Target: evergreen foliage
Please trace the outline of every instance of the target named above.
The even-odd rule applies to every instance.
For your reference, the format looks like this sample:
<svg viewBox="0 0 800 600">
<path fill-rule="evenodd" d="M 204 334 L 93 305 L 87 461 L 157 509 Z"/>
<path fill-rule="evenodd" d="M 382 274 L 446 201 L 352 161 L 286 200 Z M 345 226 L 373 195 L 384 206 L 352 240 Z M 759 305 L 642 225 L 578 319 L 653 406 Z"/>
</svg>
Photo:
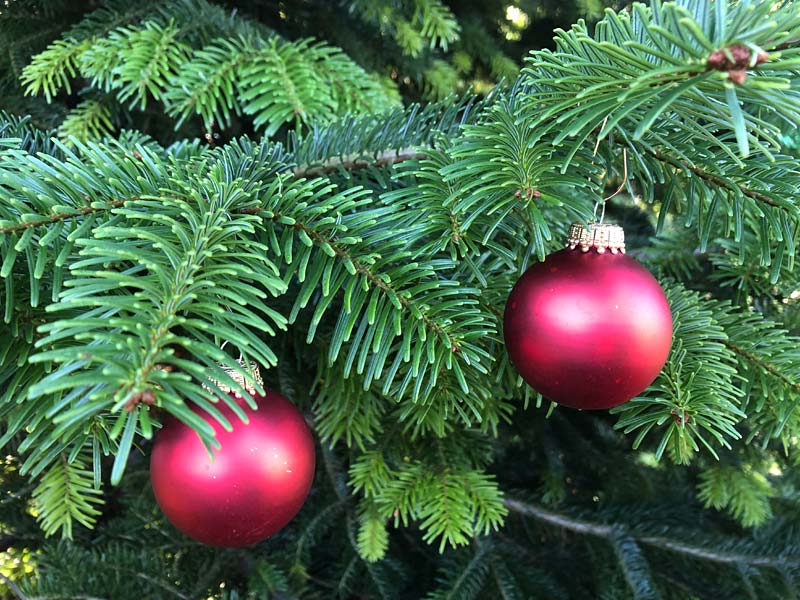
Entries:
<svg viewBox="0 0 800 600">
<path fill-rule="evenodd" d="M 800 233 L 800 172 L 790 134 L 800 123 L 797 77 L 800 10 L 793 2 L 653 1 L 556 31 L 554 48 L 532 50 L 519 73 L 504 49 L 525 27 L 504 16 L 502 3 L 431 0 L 322 3 L 242 3 L 240 12 L 206 0 L 98 1 L 82 12 L 66 1 L 15 0 L 0 12 L 0 40 L 9 40 L 0 125 L 0 445 L 8 456 L 0 472 L 0 550 L 34 549 L 37 571 L 0 578 L 10 594 L 42 597 L 163 598 L 393 598 L 785 598 L 797 595 L 800 560 L 796 450 L 800 436 L 796 247 Z M 627 226 L 630 253 L 659 275 L 673 311 L 674 341 L 666 367 L 646 393 L 608 413 L 587 414 L 554 407 L 522 383 L 506 357 L 501 335 L 504 299 L 525 268 L 559 247 L 569 222 L 596 219 L 598 212 Z M 263 392 L 246 365 L 260 364 L 267 388 L 279 389 L 304 411 L 319 441 L 317 475 L 309 501 L 291 525 L 253 549 L 217 550 L 190 541 L 166 523 L 153 501 L 145 468 L 150 442 L 168 413 L 192 427 L 211 451 L 217 446 L 211 427 L 190 405 L 229 428 L 218 402 L 243 415 L 220 386 L 251 396 L 224 371 L 231 368 Z M 440 98 L 482 78 L 482 70 L 513 79 L 487 93 L 452 95 L 420 105 L 400 99 Z M 521 15 L 554 14 L 547 2 L 511 4 Z M 378 39 L 394 51 L 390 60 L 355 51 Z M 61 26 L 37 32 L 31 23 L 61 15 Z M 365 35 L 348 40 L 334 25 L 343 21 Z M 312 39 L 306 29 L 327 18 L 332 22 Z M 53 105 L 55 117 L 41 118 L 42 103 Z M 502 21 L 477 20 L 481 7 Z"/>
<path fill-rule="evenodd" d="M 271 136 L 283 124 L 325 123 L 338 114 L 378 111 L 391 105 L 393 100 L 377 79 L 365 72 L 338 49 L 310 40 L 286 41 L 262 26 L 231 14 L 202 0 L 175 0 L 167 3 L 145 2 L 117 12 L 112 7 L 93 12 L 36 56 L 21 74 L 26 94 L 44 95 L 48 103 L 63 89 L 70 94 L 72 81 L 80 75 L 94 89 L 105 93 L 107 100 L 122 108 L 144 110 L 148 101 L 161 101 L 166 114 L 177 118 L 176 127 L 190 116 L 201 115 L 205 128 L 230 125 L 231 115 L 251 115 L 254 126 Z M 98 116 L 98 104 L 87 100 L 68 116 L 60 131 L 84 141 L 109 128 L 108 110 Z M 82 120 L 87 131 L 81 132 L 72 121 Z M 136 25 L 112 27 L 135 19 Z"/>
</svg>

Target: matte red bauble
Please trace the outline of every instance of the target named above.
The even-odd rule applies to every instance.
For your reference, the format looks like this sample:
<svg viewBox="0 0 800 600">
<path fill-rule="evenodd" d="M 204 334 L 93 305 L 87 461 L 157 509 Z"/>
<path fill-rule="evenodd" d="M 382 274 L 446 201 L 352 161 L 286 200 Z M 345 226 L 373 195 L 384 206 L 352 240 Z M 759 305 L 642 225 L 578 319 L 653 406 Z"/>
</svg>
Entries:
<svg viewBox="0 0 800 600">
<path fill-rule="evenodd" d="M 504 337 L 510 359 L 524 380 L 545 397 L 562 405 L 580 409 L 605 409 L 624 403 L 642 392 L 654 381 L 667 359 L 672 339 L 672 316 L 664 292 L 653 276 L 639 263 L 624 255 L 624 235 L 620 227 L 612 225 L 576 226 L 572 226 L 567 248 L 547 256 L 543 262 L 531 266 L 515 285 L 507 302 L 504 319 Z"/>
<path fill-rule="evenodd" d="M 197 434 L 191 428 L 170 416 L 156 437 L 151 456 L 150 471 L 152 487 L 161 510 L 175 527 L 196 540 L 214 546 L 238 547 L 250 545 L 265 539 L 283 528 L 297 513 L 305 501 L 314 476 L 315 452 L 312 436 L 300 412 L 285 397 L 270 391 L 265 397 L 256 397 L 258 411 L 251 410 L 241 399 L 236 400 L 250 419 L 246 425 L 226 405 L 217 406 L 234 427 L 229 433 L 214 419 L 196 410 L 214 429 L 221 448 L 215 451 L 212 459 Z"/>
</svg>

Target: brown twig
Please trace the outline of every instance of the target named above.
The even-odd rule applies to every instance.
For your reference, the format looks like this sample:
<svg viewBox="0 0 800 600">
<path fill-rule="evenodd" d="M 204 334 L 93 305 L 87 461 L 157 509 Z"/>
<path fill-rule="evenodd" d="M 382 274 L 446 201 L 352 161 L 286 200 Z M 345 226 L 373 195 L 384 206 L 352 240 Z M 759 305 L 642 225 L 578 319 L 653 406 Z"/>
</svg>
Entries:
<svg viewBox="0 0 800 600">
<path fill-rule="evenodd" d="M 372 160 L 365 158 L 361 155 L 352 155 L 327 159 L 319 163 L 304 165 L 299 165 L 292 170 L 293 179 L 314 177 L 344 169 L 350 171 L 362 170 L 371 167 L 377 167 L 388 166 L 410 160 L 420 160 L 428 157 L 423 151 L 413 148 L 406 148 L 397 150 L 388 150 L 378 153 Z M 54 214 L 42 219 L 35 220 L 0 228 L 0 234 L 8 234 L 34 227 L 52 224 L 56 222 L 122 207 L 127 202 L 134 202 L 140 199 L 132 196 L 131 198 L 114 200 L 101 207 L 81 207 L 74 212 Z M 256 214 L 262 209 L 257 206 L 243 208 L 235 212 L 241 214 Z"/>
<path fill-rule="evenodd" d="M 800 382 L 796 382 L 789 378 L 777 368 L 761 359 L 756 355 L 743 349 L 726 339 L 723 339 L 719 342 L 739 356 L 755 364 L 780 380 L 795 391 L 800 392 Z"/>
<path fill-rule="evenodd" d="M 412 303 L 404 296 L 400 294 L 381 278 L 376 275 L 366 266 L 352 257 L 332 240 L 296 221 L 293 227 L 304 232 L 312 239 L 319 244 L 326 244 L 332 248 L 338 258 L 350 260 L 356 272 L 364 276 L 374 286 L 385 292 L 394 294 L 403 308 L 408 309 Z M 432 320 L 421 311 L 423 324 L 433 333 L 447 335 L 438 323 Z M 452 341 L 451 351 L 455 353 L 461 352 L 457 342 Z M 275 212 L 272 217 L 273 222 L 279 220 L 283 215 Z"/>
<path fill-rule="evenodd" d="M 381 152 L 371 158 L 365 158 L 363 154 L 345 156 L 327 159 L 319 163 L 314 163 L 306 165 L 299 165 L 292 170 L 294 179 L 314 177 L 334 172 L 340 169 L 351 171 L 361 170 L 371 167 L 377 167 L 388 166 L 410 160 L 420 160 L 426 158 L 427 154 L 418 148 L 404 148 L 395 150 L 388 150 Z"/>
<path fill-rule="evenodd" d="M 138 198 L 134 198 L 114 200 L 101 207 L 94 207 L 88 206 L 79 208 L 74 212 L 67 212 L 54 214 L 42 219 L 32 221 L 28 221 L 5 227 L 0 227 L 0 234 L 7 234 L 43 225 L 47 225 L 73 218 L 81 217 L 86 215 L 109 210 L 120 207 L 127 201 L 134 201 Z"/>
<path fill-rule="evenodd" d="M 655 158 L 676 167 L 688 170 L 702 179 L 721 187 L 734 191 L 739 191 L 745 196 L 773 207 L 779 208 L 783 210 L 788 210 L 771 197 L 755 190 L 730 182 L 703 169 L 690 164 L 686 161 L 681 160 L 668 155 L 656 149 L 645 148 L 646 152 Z"/>
<path fill-rule="evenodd" d="M 796 37 L 780 44 L 770 49 L 771 52 L 779 52 L 790 49 L 797 48 L 799 40 Z"/>
</svg>

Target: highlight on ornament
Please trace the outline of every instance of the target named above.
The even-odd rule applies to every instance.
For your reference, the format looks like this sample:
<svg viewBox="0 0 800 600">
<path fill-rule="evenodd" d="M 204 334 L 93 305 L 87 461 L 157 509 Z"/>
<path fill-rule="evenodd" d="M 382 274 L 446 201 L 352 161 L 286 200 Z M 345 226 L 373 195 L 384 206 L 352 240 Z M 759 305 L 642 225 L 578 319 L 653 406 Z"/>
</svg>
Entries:
<svg viewBox="0 0 800 600">
<path fill-rule="evenodd" d="M 504 340 L 511 361 L 524 380 L 546 398 L 564 406 L 580 409 L 609 409 L 640 395 L 655 379 L 667 361 L 672 341 L 672 315 L 663 289 L 647 269 L 625 254 L 624 231 L 619 225 L 575 223 L 571 226 L 566 248 L 548 255 L 543 262 L 532 265 L 516 283 L 507 301 L 504 317 Z"/>
<path fill-rule="evenodd" d="M 233 427 L 227 432 L 218 421 L 196 407 L 191 409 L 211 426 L 220 445 L 212 457 L 194 430 L 174 417 L 168 417 L 156 437 L 151 455 L 150 470 L 151 483 L 158 504 L 170 523 L 193 539 L 212 546 L 243 547 L 260 542 L 282 529 L 293 519 L 305 502 L 314 477 L 315 451 L 312 435 L 302 415 L 290 401 L 276 392 L 267 390 L 263 397 L 236 371 L 227 371 L 256 400 L 257 410 L 250 408 L 242 396 L 229 387 L 220 385 L 248 417 L 244 423 L 229 406 L 220 402 L 216 407 Z M 257 367 L 251 365 L 250 371 L 261 385 Z"/>
</svg>

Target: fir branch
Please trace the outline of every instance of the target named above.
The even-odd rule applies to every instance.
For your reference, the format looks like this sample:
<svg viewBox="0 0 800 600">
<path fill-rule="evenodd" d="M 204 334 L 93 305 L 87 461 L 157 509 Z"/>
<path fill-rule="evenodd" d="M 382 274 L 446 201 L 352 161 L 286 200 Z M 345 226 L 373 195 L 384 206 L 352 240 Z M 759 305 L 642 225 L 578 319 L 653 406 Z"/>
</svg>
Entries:
<svg viewBox="0 0 800 600">
<path fill-rule="evenodd" d="M 800 415 L 797 411 L 798 403 L 797 383 L 800 379 L 798 368 L 798 337 L 790 334 L 779 324 L 754 311 L 737 309 L 730 302 L 706 301 L 713 309 L 726 334 L 728 343 L 725 348 L 736 359 L 745 395 L 742 407 L 748 416 L 747 425 L 751 432 L 750 439 L 757 434 L 763 434 L 766 439 L 774 438 L 782 440 L 786 452 L 800 430 Z"/>
<path fill-rule="evenodd" d="M 27 598 L 22 592 L 18 586 L 9 578 L 0 571 L 0 578 L 16 597 L 20 600 L 27 600 Z"/>
<path fill-rule="evenodd" d="M 166 591 L 170 593 L 181 600 L 191 600 L 191 597 L 183 593 L 173 585 L 149 575 L 143 572 L 117 567 L 118 570 L 123 573 L 128 573 L 142 580 Z"/>
<path fill-rule="evenodd" d="M 82 207 L 75 212 L 65 213 L 56 213 L 46 218 L 23 222 L 13 225 L 4 227 L 0 227 L 0 234 L 7 234 L 28 229 L 32 227 L 36 227 L 46 225 L 51 225 L 57 222 L 80 217 L 95 213 L 107 211 L 123 206 L 127 202 L 132 202 L 138 200 L 138 198 L 134 197 L 122 200 L 115 200 L 108 202 L 106 206 L 100 207 Z"/>
<path fill-rule="evenodd" d="M 292 170 L 294 180 L 310 178 L 344 169 L 350 171 L 388 166 L 410 160 L 420 160 L 426 157 L 425 153 L 412 148 L 397 150 L 391 150 L 378 153 L 371 161 L 359 156 L 349 156 L 327 159 L 320 164 L 299 165 Z M 108 211 L 122 206 L 129 202 L 135 202 L 141 199 L 136 197 L 109 201 L 106 206 L 98 207 L 84 207 L 70 213 L 57 213 L 41 219 L 22 222 L 7 226 L 0 226 L 0 234 L 8 234 L 34 227 L 54 224 L 54 223 L 95 213 Z M 234 209 L 233 214 L 255 214 L 261 210 L 258 206 Z M 280 215 L 276 215 L 274 220 L 278 219 Z M 311 235 L 310 230 L 305 231 Z"/>
<path fill-rule="evenodd" d="M 79 458 L 70 463 L 64 454 L 60 454 L 55 460 L 55 464 L 44 476 L 32 495 L 38 513 L 38 518 L 46 535 L 51 535 L 60 529 L 64 538 L 72 539 L 72 523 L 76 521 L 90 528 L 101 513 L 98 506 L 103 504 L 102 491 L 94 486 L 93 474 Z"/>
<path fill-rule="evenodd" d="M 269 321 L 282 328 L 285 320 L 263 302 L 267 294 L 278 295 L 285 287 L 261 248 L 245 238 L 253 233 L 255 218 L 230 217 L 236 203 L 247 202 L 238 191 L 218 188 L 216 194 L 186 193 L 193 201 L 159 197 L 120 209 L 127 226 L 108 223 L 95 230 L 93 239 L 81 240 L 82 270 L 73 269 L 73 275 L 94 283 L 95 296 L 64 294 L 54 309 L 65 311 L 64 318 L 42 327 L 50 336 L 38 344 L 47 350 L 31 360 L 59 362 L 61 368 L 29 389 L 30 397 L 46 404 L 59 389 L 71 389 L 74 397 L 92 400 L 62 408 L 53 417 L 58 423 L 55 436 L 80 436 L 81 423 L 92 416 L 127 411 L 124 435 L 120 440 L 111 476 L 112 484 L 120 480 L 141 413 L 136 404 L 159 401 L 160 405 L 198 430 L 205 443 L 213 442 L 213 428 L 186 407 L 190 402 L 200 406 L 227 426 L 227 421 L 210 402 L 219 396 L 241 417 L 242 411 L 223 391 L 209 389 L 205 379 L 214 372 L 217 380 L 246 394 L 216 363 L 241 371 L 241 366 L 222 352 L 212 335 L 222 336 L 262 365 L 272 365 L 278 359 L 254 332 L 274 333 Z M 146 265 L 150 276 L 132 279 L 127 271 L 106 271 L 95 266 L 121 257 Z M 78 317 L 79 329 L 94 331 L 99 343 L 62 335 L 63 328 L 75 332 L 71 308 L 89 309 Z M 24 464 L 47 463 L 37 448 Z M 139 318 L 128 317 L 132 301 L 137 303 Z M 149 225 L 154 231 L 147 237 L 135 225 Z M 196 355 L 201 365 L 181 358 L 191 353 Z M 131 286 L 146 290 L 132 294 L 123 288 Z M 214 278 L 225 280 L 225 284 L 209 285 Z M 257 278 L 263 290 L 248 283 Z M 123 343 L 129 354 L 119 355 Z M 121 290 L 116 294 L 102 293 L 110 289 Z M 170 364 L 170 372 L 160 366 Z M 72 376 L 77 367 L 83 371 Z"/>
<path fill-rule="evenodd" d="M 800 392 L 800 382 L 797 382 L 786 376 L 782 371 L 771 364 L 763 360 L 756 355 L 745 350 L 727 339 L 720 339 L 719 342 L 739 356 L 756 365 L 765 371 L 769 373 L 784 383 L 790 388 L 796 392 Z"/>
<path fill-rule="evenodd" d="M 184 72 L 177 74 L 172 78 L 175 83 L 166 93 L 166 102 L 168 113 L 178 119 L 176 126 L 180 126 L 191 115 L 198 114 L 202 117 L 206 127 L 211 128 L 215 122 L 225 125 L 230 123 L 230 108 L 238 113 L 240 109 L 233 86 L 229 86 L 231 74 L 237 74 L 240 68 L 257 57 L 258 51 L 248 46 L 244 40 L 240 42 L 221 39 L 195 52 L 189 61 L 184 66 Z M 197 78 L 193 85 L 186 85 L 187 78 Z M 210 70 L 205 72 L 204 67 Z"/>
<path fill-rule="evenodd" d="M 388 295 L 396 298 L 405 310 L 409 310 L 414 303 L 374 272 L 367 266 L 352 256 L 343 247 L 336 243 L 335 238 L 325 236 L 308 226 L 296 220 L 293 228 L 304 233 L 320 246 L 327 246 L 333 249 L 336 256 L 343 261 L 348 261 L 352 263 L 356 273 L 365 277 L 372 286 L 376 287 Z M 418 309 L 422 316 L 421 318 L 427 329 L 438 335 L 448 336 L 444 329 L 427 315 L 424 306 Z M 277 223 L 288 215 L 280 213 L 273 213 L 271 220 Z M 452 352 L 458 352 L 458 341 L 452 340 Z"/>
<path fill-rule="evenodd" d="M 82 102 L 68 113 L 57 130 L 58 137 L 69 144 L 72 137 L 82 141 L 105 138 L 111 135 L 115 128 L 112 122 L 112 114 L 108 104 L 97 100 L 89 99 Z"/>
<path fill-rule="evenodd" d="M 739 462 L 738 464 L 713 464 L 699 472 L 698 497 L 706 508 L 724 509 L 744 527 L 757 527 L 763 525 L 771 519 L 773 514 L 770 498 L 777 494 L 765 474 L 753 465 Z"/>
<path fill-rule="evenodd" d="M 286 41 L 259 24 L 201 0 L 149 4 L 136 25 L 108 29 L 115 19 L 114 11 L 103 9 L 90 12 L 77 27 L 87 37 L 68 35 L 35 56 L 22 73 L 27 94 L 43 93 L 49 103 L 62 88 L 69 92 L 71 82 L 79 76 L 89 80 L 90 86 L 107 94 L 115 90 L 118 99 L 143 112 L 149 99 L 163 101 L 167 114 L 177 119 L 176 127 L 192 115 L 199 114 L 208 128 L 214 123 L 229 124 L 231 115 L 252 114 L 255 128 L 263 128 L 270 136 L 286 123 L 298 126 L 333 121 L 336 117 L 352 112 L 379 113 L 398 104 L 390 89 L 337 48 L 311 39 Z M 220 36 L 209 40 L 211 31 Z"/>
<path fill-rule="evenodd" d="M 457 600 L 461 598 L 472 598 L 476 597 L 475 591 L 481 588 L 490 568 L 491 562 L 489 556 L 489 544 L 476 542 L 474 551 L 465 564 L 449 565 L 445 577 L 440 577 L 441 589 L 426 596 L 426 600 Z"/>
<path fill-rule="evenodd" d="M 658 149 L 649 147 L 644 147 L 645 152 L 657 159 L 679 169 L 688 170 L 702 179 L 718 187 L 724 188 L 757 201 L 788 212 L 788 207 L 779 203 L 771 197 L 764 193 L 733 182 L 729 179 L 723 178 L 713 174 L 684 160 L 673 157 Z"/>
<path fill-rule="evenodd" d="M 661 536 L 638 535 L 629 531 L 632 539 L 639 543 L 701 559 L 724 564 L 738 564 L 743 563 L 754 566 L 776 568 L 781 565 L 800 565 L 800 557 L 796 558 L 768 555 L 753 555 L 709 549 Z M 619 533 L 619 526 L 603 524 L 575 518 L 561 513 L 554 512 L 538 506 L 518 500 L 508 498 L 503 502 L 507 508 L 513 512 L 539 520 L 576 533 L 611 539 Z"/>
<path fill-rule="evenodd" d="M 57 155 L 59 152 L 52 140 L 54 132 L 50 130 L 44 130 L 34 125 L 33 118 L 29 115 L 21 117 L 4 110 L 0 110 L 0 139 L 3 139 L 3 143 L 8 144 L 13 137 L 19 140 L 18 148 L 33 154 L 40 152 L 47 154 Z M 31 107 L 15 106 L 17 110 L 24 108 L 29 111 Z"/>
<path fill-rule="evenodd" d="M 422 149 L 414 147 L 409 147 L 396 150 L 389 150 L 377 153 L 371 160 L 366 158 L 362 155 L 349 155 L 327 159 L 318 164 L 299 165 L 292 170 L 294 179 L 309 178 L 336 172 L 340 170 L 352 171 L 389 166 L 409 160 L 421 160 L 428 157 Z"/>
<path fill-rule="evenodd" d="M 336 457 L 324 443 L 321 447 L 321 456 L 324 469 L 330 481 L 331 486 L 338 500 L 338 504 L 345 508 L 345 525 L 349 542 L 366 569 L 377 588 L 385 598 L 391 594 L 385 594 L 381 579 L 376 570 L 375 564 L 361 555 L 356 528 L 357 517 L 353 516 L 353 498 L 348 491 L 346 480 Z"/>
<path fill-rule="evenodd" d="M 392 595 L 423 597 L 433 553 L 416 552 L 421 540 L 472 544 L 476 552 L 450 552 L 442 558 L 437 597 L 526 596 L 535 593 L 556 597 L 624 595 L 625 579 L 634 595 L 710 595 L 779 587 L 783 575 L 790 596 L 800 555 L 793 543 L 796 473 L 765 444 L 780 433 L 788 450 L 795 449 L 799 428 L 800 354 L 789 300 L 800 215 L 794 203 L 800 172 L 778 136 L 800 118 L 800 97 L 791 84 L 800 49 L 773 56 L 745 79 L 726 67 L 725 48 L 747 43 L 752 57 L 798 38 L 800 11 L 786 3 L 668 2 L 641 4 L 559 37 L 557 53 L 537 53 L 532 72 L 486 111 L 455 101 L 386 112 L 365 72 L 332 46 L 305 41 L 276 42 L 273 32 L 205 0 L 144 0 L 138 15 L 171 35 L 138 36 L 96 66 L 110 77 L 114 69 L 130 70 L 131 100 L 161 98 L 168 117 L 213 125 L 291 129 L 286 145 L 240 138 L 213 150 L 194 139 L 164 150 L 143 135 L 123 133 L 123 142 L 47 146 L 27 127 L 5 127 L 0 209 L 7 326 L 0 327 L 0 421 L 15 438 L 11 452 L 31 454 L 20 473 L 36 476 L 54 452 L 64 456 L 90 439 L 116 458 L 116 481 L 133 440 L 153 434 L 147 397 L 212 441 L 203 427 L 220 396 L 202 387 L 215 367 L 222 339 L 261 363 L 275 364 L 267 339 L 273 325 L 295 324 L 287 334 L 277 379 L 284 394 L 303 399 L 315 364 L 320 386 L 310 391 L 325 465 L 333 486 L 304 529 L 289 577 L 291 594 Z M 547 254 L 566 219 L 588 217 L 606 179 L 621 177 L 658 210 L 669 229 L 673 213 L 684 215 L 691 238 L 646 246 L 651 263 L 702 292 L 670 291 L 676 326 L 673 355 L 652 389 L 617 410 L 624 433 L 640 432 L 630 451 L 606 421 L 572 413 L 549 423 L 534 413 L 517 414 L 497 456 L 504 476 L 526 455 L 535 475 L 564 482 L 617 504 L 633 490 L 641 503 L 671 485 L 658 521 L 556 509 L 503 498 L 499 484 L 484 472 L 493 444 L 486 434 L 534 392 L 522 390 L 495 334 L 508 290 L 533 253 Z M 140 527 L 153 512 L 129 508 L 103 516 L 90 553 L 71 543 L 38 555 L 42 576 L 29 593 L 141 598 L 166 593 L 199 595 L 244 554 L 220 552 L 212 565 L 205 550 L 176 541 L 159 525 Z M 744 435 L 743 456 L 722 463 L 737 475 L 750 463 L 762 469 L 779 500 L 756 485 L 738 503 L 759 500 L 778 517 L 770 531 L 708 540 L 687 537 L 703 527 L 728 531 L 715 514 L 696 506 L 704 522 L 687 524 L 680 509 L 697 474 L 663 463 L 653 468 L 651 452 L 634 452 L 645 437 L 658 458 L 666 447 L 682 463 L 703 445 L 729 449 Z M 444 0 L 348 0 L 357 14 L 381 6 L 416 6 L 419 19 L 398 13 L 413 30 L 406 40 L 422 55 L 426 39 L 441 47 L 456 39 L 435 11 Z M 71 82 L 70 63 L 87 75 L 87 63 L 57 43 L 35 61 L 40 94 L 57 93 Z M 130 0 L 109 0 L 65 40 L 103 42 L 130 13 Z M 700 281 L 701 264 L 677 267 L 694 250 L 733 261 L 737 249 L 716 240 L 735 231 L 744 268 Z M 591 559 L 597 546 L 615 550 L 624 576 L 603 566 L 562 575 L 556 566 L 572 556 Z M 398 586 L 386 576 L 395 558 L 361 565 L 349 547 L 368 560 L 384 558 L 393 516 L 392 538 L 414 539 L 393 555 L 415 573 Z M 527 515 L 524 523 L 554 534 L 542 541 L 513 528 L 490 540 L 477 537 L 498 528 L 508 508 Z M 427 90 L 437 93 L 468 72 L 437 59 L 425 70 Z M 104 541 L 128 530 L 120 519 L 136 513 L 138 538 L 116 552 Z M 225 588 L 222 597 L 273 592 L 242 572 L 241 589 Z M 551 443 L 578 422 L 587 424 L 578 449 Z M 733 288 L 741 298 L 742 312 L 707 298 L 725 296 Z M 77 110 L 59 133 L 73 133 L 92 113 Z M 778 323 L 767 321 L 762 296 L 778 305 Z M 691 561 L 710 571 L 697 577 L 678 568 Z M 550 576 L 566 583 L 572 594 L 548 590 Z M 362 450 L 334 455 L 337 438 Z M 22 8 L 69 0 L 14 0 Z M 752 271 L 770 272 L 752 295 Z M 520 533 L 535 551 L 513 548 Z M 572 548 L 558 543 L 559 533 L 576 538 Z M 723 508 L 728 490 L 707 499 Z M 156 67 L 144 81 L 133 77 L 148 65 Z M 142 23 L 124 21 L 127 32 L 142 32 Z M 625 456 L 631 469 L 607 470 Z M 195 405 L 209 413 L 202 418 L 183 409 Z M 35 363 L 26 362 L 35 345 L 43 351 Z M 728 565 L 741 569 L 743 583 L 730 576 Z M 293 31 L 303 11 L 288 11 Z M 289 527 L 272 544 L 294 539 Z M 671 511 L 679 533 L 665 529 Z M 106 591 L 108 571 L 119 587 Z M 224 196 L 231 204 L 208 209 Z M 173 48 L 177 60 L 160 60 Z"/>
<path fill-rule="evenodd" d="M 408 207 L 384 202 L 366 209 L 376 201 L 369 190 L 357 185 L 330 195 L 337 188 L 330 182 L 320 179 L 284 185 L 278 194 L 279 181 L 274 181 L 261 215 L 269 225 L 270 244 L 286 265 L 284 280 L 296 279 L 301 285 L 288 319 L 293 323 L 312 300 L 315 306 L 306 341 L 311 344 L 326 313 L 341 290 L 343 306 L 329 342 L 327 360 L 333 364 L 343 351 L 348 355 L 344 375 L 363 375 L 362 384 L 366 390 L 373 382 L 382 382 L 382 395 L 401 399 L 409 392 L 419 409 L 441 415 L 456 413 L 468 424 L 474 423 L 486 403 L 473 390 L 484 386 L 481 380 L 492 358 L 482 344 L 495 331 L 495 324 L 477 309 L 478 289 L 461 285 L 451 274 L 452 260 L 425 262 L 413 260 L 412 240 L 421 226 L 408 222 Z M 441 377 L 446 373 L 461 390 L 460 394 L 448 393 L 441 403 L 431 398 L 441 390 Z"/>
<path fill-rule="evenodd" d="M 673 342 L 667 362 L 661 372 L 644 394 L 612 409 L 612 413 L 621 415 L 616 427 L 627 434 L 639 430 L 633 444 L 635 450 L 651 432 L 662 435 L 655 452 L 659 460 L 665 451 L 678 463 L 688 464 L 694 455 L 703 447 L 716 457 L 717 453 L 711 443 L 730 449 L 732 441 L 740 439 L 742 435 L 735 426 L 748 416 L 741 408 L 743 392 L 738 385 L 736 356 L 720 342 L 727 334 L 716 318 L 717 314 L 698 293 L 689 291 L 677 284 L 670 284 L 665 289 L 673 318 Z"/>
<path fill-rule="evenodd" d="M 440 140 L 458 136 L 464 125 L 474 122 L 480 118 L 485 107 L 497 102 L 502 95 L 498 93 L 493 93 L 479 101 L 473 96 L 450 97 L 440 102 L 432 102 L 422 106 L 415 104 L 382 113 L 377 120 L 374 115 L 363 115 L 349 114 L 324 127 L 316 127 L 304 134 L 290 133 L 286 148 L 294 157 L 297 164 L 315 165 L 330 158 L 350 155 L 365 156 L 393 149 L 435 147 Z"/>
</svg>

